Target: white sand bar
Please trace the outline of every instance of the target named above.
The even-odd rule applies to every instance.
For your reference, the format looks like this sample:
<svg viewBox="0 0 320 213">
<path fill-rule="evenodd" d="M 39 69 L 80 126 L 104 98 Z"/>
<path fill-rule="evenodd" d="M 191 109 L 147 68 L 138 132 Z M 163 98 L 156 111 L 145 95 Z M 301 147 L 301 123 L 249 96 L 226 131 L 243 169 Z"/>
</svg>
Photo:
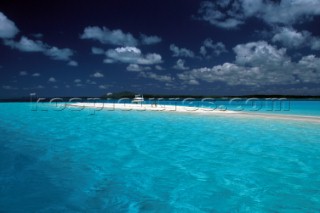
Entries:
<svg viewBox="0 0 320 213">
<path fill-rule="evenodd" d="M 143 104 L 121 103 L 73 103 L 67 105 L 70 107 L 75 107 L 81 110 L 87 108 L 93 108 L 97 111 L 104 110 L 136 111 L 156 111 L 171 112 L 194 113 L 209 114 L 216 115 L 220 115 L 231 116 L 235 118 L 248 117 L 255 118 L 276 119 L 298 121 L 313 122 L 320 123 L 320 116 L 308 116 L 292 115 L 259 113 L 253 112 L 252 113 L 248 112 L 240 111 L 222 110 L 210 108 L 200 107 L 183 106 L 169 105 L 163 105 L 159 104 L 155 105 L 151 104 Z"/>
<path fill-rule="evenodd" d="M 78 107 L 79 109 L 84 108 L 95 108 L 97 111 L 105 109 L 110 110 L 134 111 L 157 111 L 178 112 L 182 112 L 203 113 L 234 113 L 238 113 L 234 111 L 224 110 L 219 110 L 210 108 L 196 107 L 185 106 L 167 105 L 163 105 L 159 104 L 155 105 L 151 104 L 142 104 L 122 103 L 72 103 L 67 106 Z"/>
</svg>

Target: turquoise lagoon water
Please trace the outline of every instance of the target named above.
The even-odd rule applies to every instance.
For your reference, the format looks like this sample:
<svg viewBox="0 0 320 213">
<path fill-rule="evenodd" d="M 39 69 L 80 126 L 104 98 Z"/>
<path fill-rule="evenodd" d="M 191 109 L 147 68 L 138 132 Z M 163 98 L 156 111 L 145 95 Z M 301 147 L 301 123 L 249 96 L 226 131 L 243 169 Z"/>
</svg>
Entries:
<svg viewBox="0 0 320 213">
<path fill-rule="evenodd" d="M 233 118 L 229 116 L 179 113 L 175 112 L 101 111 L 93 113 L 92 109 L 77 111 L 65 110 L 56 112 L 54 106 L 45 104 L 37 111 L 33 111 L 29 103 L 1 103 L 0 111 L 0 212 L 140 212 L 320 212 L 320 123 L 259 118 Z M 318 108 L 308 102 L 304 103 L 300 102 L 300 113 Z"/>
</svg>

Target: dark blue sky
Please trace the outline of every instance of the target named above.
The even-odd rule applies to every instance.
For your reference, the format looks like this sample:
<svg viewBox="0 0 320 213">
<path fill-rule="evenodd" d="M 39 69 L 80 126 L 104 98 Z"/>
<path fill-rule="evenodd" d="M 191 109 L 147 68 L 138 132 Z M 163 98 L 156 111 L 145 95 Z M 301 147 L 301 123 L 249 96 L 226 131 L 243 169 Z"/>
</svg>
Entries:
<svg viewBox="0 0 320 213">
<path fill-rule="evenodd" d="M 109 92 L 132 91 L 139 93 L 219 95 L 274 94 L 320 95 L 320 32 L 319 28 L 320 18 L 320 0 L 284 0 L 280 1 L 262 0 L 242 0 L 198 1 L 175 0 L 161 1 L 140 0 L 134 1 L 115 0 L 101 1 L 31 1 L 1 0 L 0 5 L 0 97 L 15 97 L 26 96 L 34 92 L 41 96 L 98 96 Z"/>
</svg>

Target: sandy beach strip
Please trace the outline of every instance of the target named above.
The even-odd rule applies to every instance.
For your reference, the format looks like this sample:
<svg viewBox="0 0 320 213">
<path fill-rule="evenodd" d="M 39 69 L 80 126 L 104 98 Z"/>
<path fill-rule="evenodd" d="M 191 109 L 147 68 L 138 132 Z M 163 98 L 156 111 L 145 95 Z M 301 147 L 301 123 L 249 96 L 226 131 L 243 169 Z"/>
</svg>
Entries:
<svg viewBox="0 0 320 213">
<path fill-rule="evenodd" d="M 224 110 L 216 110 L 211 108 L 197 107 L 186 106 L 172 105 L 166 105 L 156 104 L 158 105 L 150 104 L 142 104 L 122 103 L 72 103 L 67 106 L 76 107 L 80 109 L 91 108 L 95 108 L 96 110 L 97 111 L 105 109 L 112 110 L 133 111 L 157 111 L 178 112 L 182 112 L 203 113 L 238 113 L 234 111 Z"/>
<path fill-rule="evenodd" d="M 206 114 L 231 116 L 235 118 L 247 117 L 248 118 L 257 118 L 274 119 L 289 120 L 296 121 L 313 122 L 320 123 L 320 116 L 309 116 L 297 115 L 262 113 L 238 111 L 224 110 L 215 109 L 211 108 L 199 107 L 184 106 L 172 105 L 163 105 L 159 104 L 155 105 L 151 104 L 143 104 L 121 103 L 73 103 L 67 105 L 70 107 L 75 107 L 81 110 L 87 108 L 92 108 L 96 111 L 106 110 L 113 111 L 111 110 L 126 111 L 147 111 L 170 112 L 191 113 L 195 113 Z"/>
</svg>

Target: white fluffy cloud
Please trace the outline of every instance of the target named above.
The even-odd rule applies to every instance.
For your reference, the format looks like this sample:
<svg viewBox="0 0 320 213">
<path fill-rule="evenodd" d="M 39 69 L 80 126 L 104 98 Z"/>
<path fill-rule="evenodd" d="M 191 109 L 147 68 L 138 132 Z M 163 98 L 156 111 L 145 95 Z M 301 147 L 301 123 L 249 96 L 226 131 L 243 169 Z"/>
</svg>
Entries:
<svg viewBox="0 0 320 213">
<path fill-rule="evenodd" d="M 79 37 L 82 39 L 89 39 L 96 40 L 102 43 L 103 44 L 108 44 L 126 46 L 135 46 L 138 44 L 138 40 L 133 37 L 132 35 L 133 34 L 121 32 L 123 31 L 119 29 L 113 30 L 111 30 L 105 27 L 99 28 L 101 27 L 95 26 L 90 26 L 85 28 L 83 34 Z"/>
<path fill-rule="evenodd" d="M 65 48 L 61 49 L 56 47 L 52 47 L 43 52 L 45 53 L 44 54 L 55 60 L 61 60 L 66 61 L 70 60 L 70 57 L 74 54 L 72 50 L 68 48 Z"/>
<path fill-rule="evenodd" d="M 146 78 L 152 79 L 157 81 L 164 82 L 168 83 L 173 81 L 175 79 L 170 75 L 163 75 L 152 72 L 141 72 L 140 71 L 139 76 Z"/>
<path fill-rule="evenodd" d="M 192 58 L 196 55 L 193 53 L 194 52 L 185 48 L 180 48 L 173 44 L 170 45 L 170 49 L 173 53 L 172 56 L 175 57 L 188 57 Z"/>
<path fill-rule="evenodd" d="M 244 65 L 256 66 L 263 65 L 267 65 L 270 67 L 274 66 L 277 67 L 281 66 L 282 64 L 289 63 L 290 59 L 286 54 L 286 50 L 285 48 L 281 48 L 279 49 L 274 46 L 271 45 L 264 41 L 260 41 L 256 42 L 251 42 L 244 44 L 237 45 L 234 49 L 233 49 L 236 54 L 236 60 L 237 64 Z"/>
<path fill-rule="evenodd" d="M 297 31 L 291 28 L 286 27 L 282 27 L 284 28 L 279 29 L 277 33 L 273 36 L 272 41 L 275 42 L 279 42 L 283 44 L 284 46 L 297 48 L 302 46 L 306 44 L 307 42 L 307 40 L 310 35 L 311 34 L 305 31 L 301 32 L 297 32 Z"/>
<path fill-rule="evenodd" d="M 102 78 L 105 76 L 103 74 L 99 72 L 95 72 L 92 76 L 92 77 L 97 78 Z"/>
<path fill-rule="evenodd" d="M 265 22 L 270 23 L 289 24 L 293 24 L 301 20 L 308 20 L 309 17 L 320 15 L 320 1 L 316 0 L 282 0 L 279 4 L 275 4 L 271 2 L 266 3 L 261 0 L 261 9 L 256 11 L 262 13 L 261 17 Z M 246 4 L 247 11 L 253 7 L 254 1 L 247 0 L 250 4 Z"/>
<path fill-rule="evenodd" d="M 246 79 L 250 74 L 251 70 L 242 69 L 242 68 L 234 64 L 230 63 L 225 63 L 222 65 L 218 65 L 211 68 L 204 67 L 202 68 L 194 69 L 190 71 L 178 74 L 178 78 L 186 82 L 191 82 L 200 80 L 208 82 L 225 82 L 226 84 L 233 85 L 243 84 L 247 85 L 247 82 L 244 82 L 240 80 L 245 76 Z M 239 78 L 240 74 L 242 75 L 240 79 Z M 250 82 L 252 81 L 247 81 Z"/>
<path fill-rule="evenodd" d="M 20 40 L 20 41 L 9 40 L 5 40 L 4 43 L 5 45 L 9 46 L 14 49 L 18 49 L 19 51 L 26 52 L 41 52 L 45 55 L 50 57 L 51 59 L 56 60 L 69 61 L 69 65 L 73 66 L 77 66 L 77 62 L 71 60 L 71 58 L 74 54 L 74 53 L 71 49 L 67 48 L 62 48 L 62 49 L 57 47 L 51 46 L 42 42 L 42 41 L 37 40 L 35 41 L 24 36 L 22 36 Z"/>
<path fill-rule="evenodd" d="M 127 71 L 139 72 L 141 71 L 150 70 L 151 68 L 147 66 L 141 66 L 137 64 L 129 64 L 126 69 L 127 69 Z"/>
<path fill-rule="evenodd" d="M 68 64 L 70 66 L 74 66 L 74 67 L 78 66 L 78 62 L 71 60 L 73 61 L 69 61 Z"/>
<path fill-rule="evenodd" d="M 185 65 L 185 60 L 181 59 L 178 59 L 176 63 L 173 67 L 174 69 L 181 70 L 186 70 L 190 68 L 186 66 Z"/>
<path fill-rule="evenodd" d="M 140 35 L 140 40 L 136 38 L 130 33 L 126 33 L 119 29 L 113 30 L 111 30 L 105 27 L 99 28 L 101 27 L 95 26 L 90 26 L 85 28 L 83 34 L 79 37 L 82 39 L 87 39 L 96 40 L 103 44 L 108 44 L 122 46 L 136 46 L 140 44 L 145 45 L 150 45 L 158 43 L 162 41 L 163 40 L 159 37 L 154 35 L 150 36 L 143 34 Z M 93 54 L 101 54 L 101 51 L 94 51 L 98 49 L 92 49 Z"/>
<path fill-rule="evenodd" d="M 228 52 L 225 46 L 222 42 L 218 42 L 214 44 L 213 41 L 214 40 L 207 38 L 209 39 L 204 40 L 203 44 L 200 48 L 200 54 L 204 56 L 205 57 L 210 58 L 210 55 L 215 54 L 213 55 L 219 56 L 220 54 Z M 210 52 L 208 55 L 208 51 L 210 50 Z"/>
<path fill-rule="evenodd" d="M 109 49 L 106 53 L 107 58 L 103 61 L 106 63 L 112 63 L 119 62 L 133 64 L 141 64 L 148 65 L 162 63 L 162 59 L 161 55 L 154 53 L 149 53 L 145 55 L 142 54 L 141 50 L 135 47 L 131 47 L 125 46 L 127 47 L 122 47 L 113 49 Z"/>
<path fill-rule="evenodd" d="M 264 41 L 257 42 L 249 42 L 251 43 L 237 45 L 234 49 L 236 56 L 236 61 L 232 63 L 225 63 L 221 65 L 217 65 L 210 68 L 206 67 L 195 69 L 178 74 L 178 78 L 186 83 L 193 81 L 218 82 L 222 82 L 228 85 L 233 86 L 241 85 L 248 86 L 256 86 L 254 87 L 273 85 L 287 85 L 301 83 L 320 83 L 320 59 L 313 55 L 306 56 L 297 62 L 292 61 L 290 57 L 286 53 L 286 49 L 273 46 Z"/>
<path fill-rule="evenodd" d="M 72 50 L 68 48 L 63 48 L 61 49 L 54 46 L 51 46 L 39 40 L 33 40 L 26 37 L 22 36 L 19 41 L 15 41 L 14 38 L 19 31 L 13 22 L 7 18 L 4 14 L 0 12 L 0 38 L 4 38 L 4 44 L 14 49 L 18 49 L 19 51 L 26 52 L 42 52 L 43 54 L 48 56 L 54 60 L 58 60 L 69 61 L 69 65 L 74 66 L 78 66 L 77 62 L 73 61 L 70 59 L 74 54 Z M 38 35 L 41 34 L 37 34 L 37 37 L 43 37 Z"/>
<path fill-rule="evenodd" d="M 17 42 L 13 40 L 6 40 L 5 39 L 4 44 L 11 47 L 12 48 L 17 49 L 23 52 L 44 52 L 48 46 L 43 43 L 43 42 L 36 40 L 38 41 L 31 40 L 24 36 L 22 36 L 20 40 L 20 41 Z"/>
<path fill-rule="evenodd" d="M 298 75 L 300 78 L 302 82 L 311 83 L 320 83 L 319 78 L 320 80 L 320 58 L 319 58 L 314 55 L 303 56 L 302 58 L 297 64 L 297 65 L 294 70 L 294 74 Z"/>
<path fill-rule="evenodd" d="M 47 80 L 52 83 L 56 82 L 56 79 L 53 77 L 51 77 Z"/>
<path fill-rule="evenodd" d="M 202 2 L 199 11 L 198 9 L 198 14 L 200 15 L 199 19 L 206 21 L 207 21 L 211 24 L 216 26 L 222 28 L 230 29 L 235 28 L 244 23 L 244 21 L 242 15 L 236 13 L 239 9 L 240 11 L 240 7 L 239 3 L 234 2 L 230 10 L 230 14 L 228 14 L 224 12 L 222 12 L 222 10 L 226 10 L 226 8 L 230 7 L 231 2 L 229 1 L 215 1 L 217 2 L 204 1 L 205 2 Z"/>
<path fill-rule="evenodd" d="M 312 36 L 310 32 L 306 31 L 299 32 L 294 29 L 290 27 L 283 27 L 276 30 L 276 34 L 273 36 L 272 41 L 274 42 L 278 42 L 285 46 L 289 48 L 294 48 L 309 47 L 314 50 L 320 50 L 320 38 Z"/>
<path fill-rule="evenodd" d="M 320 50 L 320 38 L 313 38 L 311 42 L 311 49 L 316 50 Z"/>
<path fill-rule="evenodd" d="M 5 39 L 10 39 L 15 37 L 15 36 L 19 31 L 15 24 L 15 23 L 10 20 L 1 12 L 0 13 L 0 38 Z"/>
<path fill-rule="evenodd" d="M 159 37 L 154 35 L 152 36 L 148 36 L 144 34 L 141 34 L 141 43 L 145 45 L 150 45 L 158 43 L 162 41 L 163 40 Z"/>
<path fill-rule="evenodd" d="M 273 25 L 278 24 L 292 25 L 298 22 L 309 20 L 310 17 L 320 15 L 320 0 L 282 0 L 278 2 L 261 0 L 237 0 L 233 1 L 229 0 L 219 0 L 214 2 L 208 1 L 202 2 L 198 13 L 200 17 L 198 18 L 218 27 L 229 29 L 235 28 L 244 23 L 246 19 L 253 17 L 263 20 L 265 23 Z"/>
<path fill-rule="evenodd" d="M 40 75 L 40 73 L 34 73 L 33 72 L 32 77 L 39 77 Z"/>
</svg>

